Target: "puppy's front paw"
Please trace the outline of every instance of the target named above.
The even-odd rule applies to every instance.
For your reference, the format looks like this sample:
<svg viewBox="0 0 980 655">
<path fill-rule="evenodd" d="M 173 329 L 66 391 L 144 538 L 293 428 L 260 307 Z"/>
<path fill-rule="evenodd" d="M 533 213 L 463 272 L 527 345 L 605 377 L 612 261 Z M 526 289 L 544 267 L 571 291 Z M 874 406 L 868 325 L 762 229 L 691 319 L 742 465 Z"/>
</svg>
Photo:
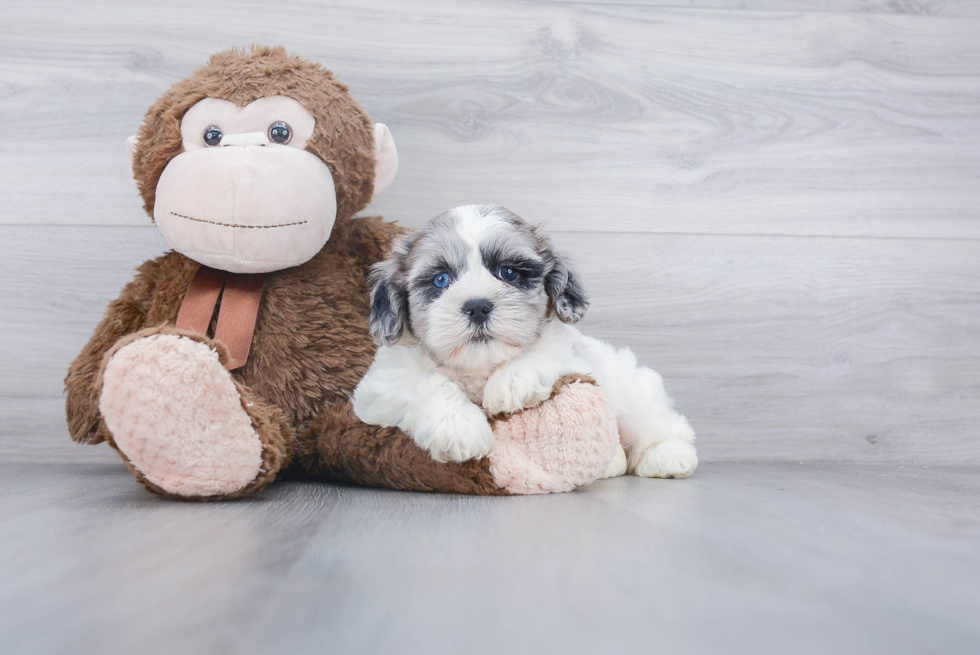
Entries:
<svg viewBox="0 0 980 655">
<path fill-rule="evenodd" d="M 512 413 L 538 404 L 550 397 L 555 380 L 542 380 L 542 374 L 535 368 L 527 366 L 506 366 L 497 370 L 490 376 L 484 389 L 482 406 L 490 416 L 502 413 Z"/>
<path fill-rule="evenodd" d="M 433 415 L 416 424 L 412 437 L 419 446 L 428 451 L 437 462 L 461 462 L 475 458 L 481 458 L 488 453 L 493 442 L 493 433 L 489 422 L 483 411 L 474 404 L 467 402 L 433 410 Z"/>
<path fill-rule="evenodd" d="M 643 454 L 634 472 L 637 476 L 655 478 L 684 478 L 692 474 L 698 465 L 696 450 L 694 446 L 678 439 L 671 439 L 659 443 Z"/>
</svg>

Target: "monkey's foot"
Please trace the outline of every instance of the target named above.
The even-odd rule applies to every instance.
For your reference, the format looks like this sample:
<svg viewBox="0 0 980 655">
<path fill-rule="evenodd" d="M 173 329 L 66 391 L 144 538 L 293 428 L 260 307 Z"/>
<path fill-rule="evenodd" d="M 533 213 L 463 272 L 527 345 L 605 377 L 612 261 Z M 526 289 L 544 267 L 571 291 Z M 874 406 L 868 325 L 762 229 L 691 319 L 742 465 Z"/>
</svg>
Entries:
<svg viewBox="0 0 980 655">
<path fill-rule="evenodd" d="M 112 443 L 123 455 L 136 475 L 152 490 L 180 498 L 209 499 L 244 495 L 262 487 L 275 476 L 283 458 L 281 431 L 274 416 L 262 416 L 272 409 L 254 398 L 242 398 L 247 389 L 239 387 L 222 364 L 217 350 L 196 339 L 169 333 L 157 333 L 134 340 L 118 349 L 107 363 L 104 370 L 100 410 L 112 435 Z M 279 448 L 269 447 L 278 441 Z"/>
<path fill-rule="evenodd" d="M 498 485 L 514 494 L 533 494 L 569 491 L 598 479 L 614 459 L 619 442 L 617 422 L 606 394 L 590 381 L 579 380 L 577 376 L 569 376 L 556 383 L 554 395 L 536 407 L 493 420 L 494 442 L 489 454 L 491 474 Z"/>
<path fill-rule="evenodd" d="M 643 454 L 634 472 L 638 476 L 656 478 L 682 478 L 690 476 L 696 468 L 698 464 L 696 449 L 693 445 L 678 439 L 671 439 L 658 443 Z"/>
</svg>

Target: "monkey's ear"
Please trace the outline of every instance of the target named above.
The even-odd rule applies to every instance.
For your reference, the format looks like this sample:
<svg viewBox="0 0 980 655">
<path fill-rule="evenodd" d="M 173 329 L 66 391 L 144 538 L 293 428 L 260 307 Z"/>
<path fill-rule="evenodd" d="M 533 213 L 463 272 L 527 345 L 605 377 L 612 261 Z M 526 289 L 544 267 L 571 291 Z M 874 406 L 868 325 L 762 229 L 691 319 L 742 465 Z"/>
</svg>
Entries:
<svg viewBox="0 0 980 655">
<path fill-rule="evenodd" d="M 133 163 L 137 146 L 138 138 L 135 134 L 126 139 L 126 143 L 127 151 L 130 167 L 132 168 Z"/>
<path fill-rule="evenodd" d="M 374 188 L 374 193 L 378 194 L 388 187 L 394 179 L 398 169 L 398 155 L 393 138 L 387 126 L 377 122 L 374 126 L 374 136 L 375 146 L 374 151 L 376 162 Z"/>
<path fill-rule="evenodd" d="M 589 306 L 589 301 L 584 288 L 579 281 L 577 274 L 563 257 L 556 256 L 553 268 L 547 275 L 545 279 L 545 286 L 554 312 L 562 322 L 569 324 L 575 324 L 584 316 Z"/>
<path fill-rule="evenodd" d="M 397 243 L 394 252 L 387 260 L 374 264 L 371 268 L 370 280 L 373 284 L 371 294 L 371 306 L 369 318 L 370 333 L 380 345 L 392 345 L 398 342 L 402 335 L 407 321 L 408 307 L 408 296 L 407 287 L 398 272 L 400 257 Z"/>
</svg>

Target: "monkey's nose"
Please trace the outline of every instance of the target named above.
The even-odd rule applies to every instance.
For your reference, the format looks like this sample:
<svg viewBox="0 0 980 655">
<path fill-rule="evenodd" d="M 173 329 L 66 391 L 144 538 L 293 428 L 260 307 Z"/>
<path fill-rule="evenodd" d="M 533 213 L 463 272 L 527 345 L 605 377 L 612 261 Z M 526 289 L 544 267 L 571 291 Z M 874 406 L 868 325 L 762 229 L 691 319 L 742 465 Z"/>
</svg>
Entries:
<svg viewBox="0 0 980 655">
<path fill-rule="evenodd" d="M 249 133 L 227 134 L 222 137 L 220 143 L 221 146 L 246 146 L 250 145 L 259 146 L 264 146 L 269 144 L 268 136 L 263 132 L 251 132 Z"/>
<path fill-rule="evenodd" d="M 470 321 L 480 326 L 488 320 L 494 306 L 488 299 L 471 299 L 464 304 L 462 308 L 463 313 L 468 317 Z"/>
</svg>

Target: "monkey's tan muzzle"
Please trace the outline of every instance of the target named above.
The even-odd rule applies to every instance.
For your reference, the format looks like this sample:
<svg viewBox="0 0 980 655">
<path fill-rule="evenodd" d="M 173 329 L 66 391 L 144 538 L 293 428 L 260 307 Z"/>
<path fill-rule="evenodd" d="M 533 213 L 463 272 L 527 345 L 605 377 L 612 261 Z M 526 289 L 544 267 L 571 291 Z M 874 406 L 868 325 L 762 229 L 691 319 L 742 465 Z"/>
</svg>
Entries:
<svg viewBox="0 0 980 655">
<path fill-rule="evenodd" d="M 236 273 L 264 273 L 299 265 L 313 257 L 329 239 L 336 215 L 336 199 L 334 181 L 328 167 L 316 156 L 301 149 L 269 143 L 263 132 L 224 135 L 219 147 L 187 151 L 172 159 L 163 172 L 157 186 L 154 219 L 173 249 L 207 266 Z"/>
</svg>

